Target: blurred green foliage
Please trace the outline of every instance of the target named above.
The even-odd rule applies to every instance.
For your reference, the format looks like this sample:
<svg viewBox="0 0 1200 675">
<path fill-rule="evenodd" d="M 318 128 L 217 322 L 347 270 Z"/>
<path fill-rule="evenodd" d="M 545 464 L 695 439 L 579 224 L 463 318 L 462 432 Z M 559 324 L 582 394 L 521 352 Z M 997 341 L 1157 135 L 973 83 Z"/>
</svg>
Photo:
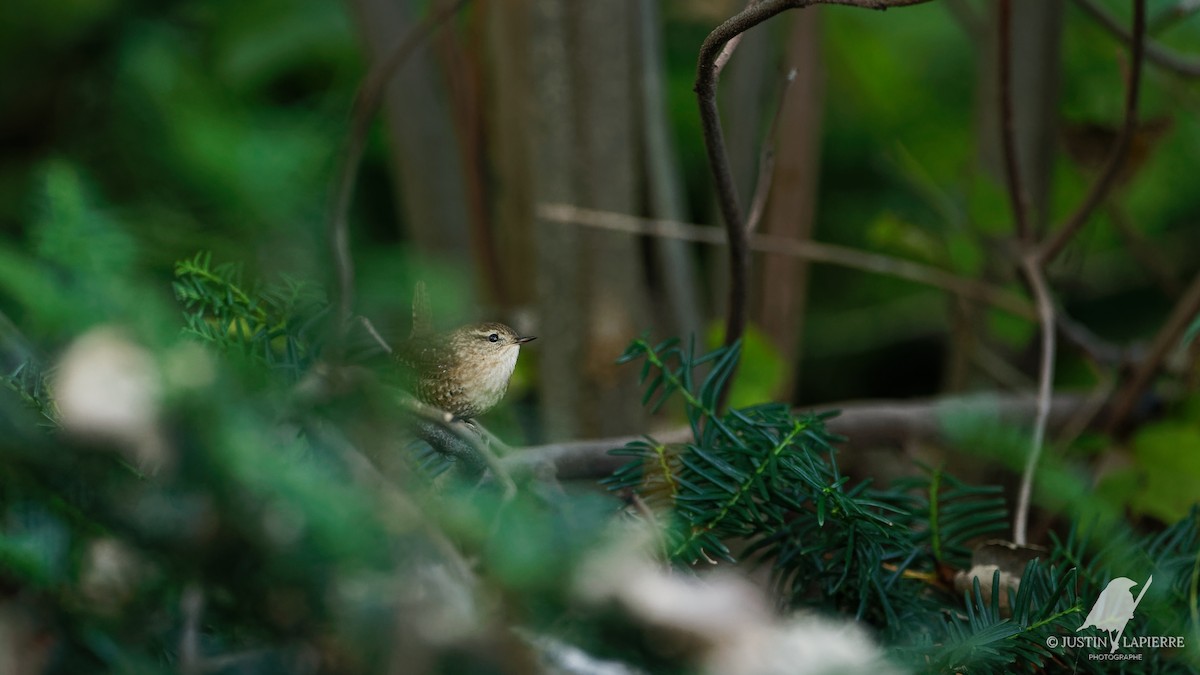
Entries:
<svg viewBox="0 0 1200 675">
<path fill-rule="evenodd" d="M 495 624 L 512 620 L 651 667 L 664 665 L 652 633 L 622 642 L 633 629 L 607 612 L 582 613 L 567 600 L 572 580 L 621 505 L 591 490 L 529 488 L 511 502 L 492 489 L 427 478 L 415 465 L 424 457 L 403 443 L 392 391 L 370 378 L 333 397 L 313 375 L 327 329 L 321 288 L 329 276 L 324 226 L 330 178 L 363 58 L 344 5 L 328 1 L 226 0 L 169 2 L 8 0 L 0 10 L 0 397 L 0 605 L 30 614 L 32 651 L 48 633 L 49 672 L 177 672 L 195 590 L 202 589 L 201 653 L 241 655 L 225 672 L 299 672 L 315 658 L 348 673 L 385 664 L 397 633 L 421 635 L 404 655 L 464 670 L 493 668 L 512 636 Z M 1078 470 L 1108 439 L 1048 456 L 1039 474 L 1039 503 L 1103 533 L 1126 532 L 1125 515 L 1173 525 L 1161 533 L 1085 543 L 1085 527 L 1054 548 L 1052 565 L 1033 568 L 1016 620 L 999 615 L 999 600 L 974 589 L 966 603 L 939 588 L 935 604 L 903 569 L 930 574 L 940 563 L 966 564 L 966 540 L 996 519 L 962 504 L 992 493 L 932 476 L 893 489 L 889 503 L 838 476 L 822 432 L 796 455 L 814 463 L 774 487 L 752 479 L 741 493 L 807 505 L 754 530 L 789 579 L 792 604 L 867 616 L 880 625 L 904 625 L 897 608 L 926 612 L 915 633 L 893 638 L 898 654 L 935 655 L 948 670 L 974 657 L 982 671 L 1011 663 L 1066 664 L 1032 647 L 1052 629 L 1074 630 L 1074 616 L 1113 575 L 1160 574 L 1140 629 L 1194 631 L 1178 608 L 1195 605 L 1196 485 L 1200 478 L 1200 415 L 1190 399 L 1139 430 L 1129 442 L 1128 462 L 1092 488 Z M 826 93 L 816 238 L 910 259 L 1019 288 L 997 271 L 996 243 L 1012 230 L 1003 187 L 977 167 L 977 47 L 945 11 L 932 7 L 907 12 L 828 11 L 823 16 Z M 941 388 L 948 301 L 930 288 L 851 270 L 816 267 L 805 338 L 801 401 L 928 394 Z M 1200 243 L 1200 195 L 1192 185 L 1200 149 L 1200 98 L 1194 82 L 1148 69 L 1141 117 L 1169 119 L 1170 131 L 1114 198 L 1174 274 L 1187 270 Z M 54 406 L 56 357 L 82 337 L 112 326 L 150 362 L 161 397 L 154 432 L 170 451 L 156 473 L 120 442 L 70 429 Z M 725 551 L 738 523 L 706 520 L 714 503 L 751 522 L 726 488 L 780 444 L 778 433 L 743 443 L 770 419 L 795 422 L 779 403 L 780 357 L 758 331 L 747 332 L 732 398 L 741 439 L 712 455 L 714 420 L 681 453 L 693 473 L 682 537 L 707 526 L 704 550 L 685 546 L 689 559 Z M 412 280 L 432 277 L 447 322 L 471 305 L 471 285 L 457 265 L 430 259 L 404 242 L 380 135 L 371 136 L 353 221 L 363 312 L 402 335 Z M 1170 302 L 1128 250 L 1111 211 L 1095 218 L 1061 266 L 1060 304 L 1102 336 L 1121 341 L 1153 334 Z M 1063 120 L 1116 126 L 1127 57 L 1110 37 L 1071 9 L 1064 37 Z M 692 89 L 696 46 L 712 24 L 681 11 L 665 26 L 670 112 L 694 221 L 712 220 L 709 181 Z M 951 415 L 944 422 L 955 449 L 1015 471 L 1027 452 L 1027 431 L 1000 420 Z M 986 342 L 1019 360 L 1036 336 L 1034 323 L 989 310 L 983 321 Z M 1092 173 L 1063 156 L 1054 167 L 1052 221 L 1068 212 L 1087 188 Z M 947 493 L 961 499 L 958 538 L 934 545 L 933 503 Z M 412 626 L 452 612 L 461 594 L 474 628 L 433 640 Z M 1060 383 L 1090 387 L 1095 377 L 1081 359 L 1065 354 Z M 422 575 L 456 567 L 446 542 L 478 566 L 443 586 Z M 799 532 L 845 554 L 853 579 L 793 536 Z M 1200 44 L 1200 23 L 1193 19 L 1159 36 L 1172 46 Z M 512 396 L 529 392 L 534 353 L 520 362 Z M 520 418 L 501 410 L 500 435 L 515 438 Z M 897 508 L 904 537 L 880 525 Z M 361 446 L 383 479 L 354 460 Z"/>
</svg>

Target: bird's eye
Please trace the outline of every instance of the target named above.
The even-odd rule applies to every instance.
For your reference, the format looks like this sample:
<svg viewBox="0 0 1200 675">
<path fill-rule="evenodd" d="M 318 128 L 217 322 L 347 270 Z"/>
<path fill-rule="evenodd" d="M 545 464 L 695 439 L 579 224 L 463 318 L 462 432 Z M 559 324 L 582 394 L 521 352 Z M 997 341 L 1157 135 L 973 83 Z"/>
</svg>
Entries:
<svg viewBox="0 0 1200 675">
<path fill-rule="evenodd" d="M 491 333 L 488 337 L 489 341 L 494 343 L 499 341 L 499 335 L 496 333 Z"/>
</svg>

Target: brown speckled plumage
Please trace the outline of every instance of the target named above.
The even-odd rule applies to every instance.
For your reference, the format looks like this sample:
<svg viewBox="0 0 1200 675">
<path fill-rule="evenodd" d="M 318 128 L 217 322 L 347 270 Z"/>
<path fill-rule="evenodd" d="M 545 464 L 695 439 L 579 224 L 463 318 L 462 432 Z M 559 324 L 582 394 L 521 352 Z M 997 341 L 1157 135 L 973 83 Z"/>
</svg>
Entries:
<svg viewBox="0 0 1200 675">
<path fill-rule="evenodd" d="M 396 347 L 395 357 L 405 374 L 409 390 L 422 402 L 446 411 L 459 418 L 469 419 L 483 414 L 495 406 L 504 396 L 519 353 L 520 345 L 535 338 L 520 336 L 508 326 L 498 323 L 481 323 L 462 327 L 448 333 L 414 336 Z"/>
</svg>

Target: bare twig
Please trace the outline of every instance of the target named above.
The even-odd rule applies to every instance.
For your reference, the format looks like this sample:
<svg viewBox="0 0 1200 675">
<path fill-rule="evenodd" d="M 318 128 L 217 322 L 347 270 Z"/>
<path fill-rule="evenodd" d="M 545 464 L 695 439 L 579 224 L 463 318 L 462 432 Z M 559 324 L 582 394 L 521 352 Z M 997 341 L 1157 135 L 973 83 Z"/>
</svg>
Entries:
<svg viewBox="0 0 1200 675">
<path fill-rule="evenodd" d="M 1187 57 L 1153 41 L 1146 41 L 1145 54 L 1147 60 L 1164 69 L 1185 77 L 1200 77 L 1200 59 Z M 1094 0 L 1075 0 L 1076 4 L 1116 37 L 1127 44 L 1135 42 L 1136 30 L 1132 33 L 1119 23 L 1117 19 L 1110 14 Z"/>
<path fill-rule="evenodd" d="M 929 0 L 768 0 L 763 0 L 748 7 L 713 30 L 703 42 L 699 54 L 695 87 L 699 105 L 702 129 L 710 167 L 714 179 L 717 197 L 729 239 L 730 283 L 727 318 L 724 343 L 728 346 L 738 341 L 744 332 L 748 311 L 747 306 L 750 258 L 747 240 L 748 234 L 742 214 L 721 126 L 716 94 L 719 71 L 717 61 L 725 51 L 727 44 L 748 30 L 784 11 L 819 4 L 835 4 L 882 10 L 893 7 L 921 4 Z M 729 389 L 728 383 L 721 392 L 722 408 Z"/>
<path fill-rule="evenodd" d="M 1096 335 L 1087 327 L 1059 310 L 1056 315 L 1056 326 L 1061 338 L 1081 351 L 1090 359 L 1097 364 L 1114 368 L 1119 368 L 1139 358 L 1138 350 L 1131 347 L 1124 347 L 1113 344 Z"/>
<path fill-rule="evenodd" d="M 797 73 L 797 69 L 792 67 L 786 75 L 784 84 L 780 92 L 778 103 L 764 139 L 759 161 L 757 181 L 746 223 L 746 228 L 749 233 L 753 233 L 757 230 L 764 212 L 773 180 L 775 162 L 774 157 L 774 140 L 780 117 L 785 103 L 788 90 L 795 80 Z"/>
<path fill-rule="evenodd" d="M 994 306 L 1019 317 L 1033 319 L 1037 317 L 1035 309 L 1021 296 L 984 282 L 964 278 L 943 270 L 907 260 L 836 245 L 769 235 L 757 234 L 747 238 L 747 245 L 751 249 L 771 254 L 788 255 L 816 262 L 830 264 L 900 278 L 935 287 L 974 301 Z M 540 204 L 537 211 L 538 216 L 548 221 L 587 226 L 650 236 L 673 238 L 722 246 L 727 242 L 725 233 L 715 228 L 661 219 L 648 219 L 612 212 L 586 209 L 564 204 Z"/>
<path fill-rule="evenodd" d="M 334 192 L 328 225 L 337 285 L 336 346 L 341 345 L 353 313 L 354 281 L 354 268 L 349 243 L 349 210 L 370 124 L 381 105 L 386 87 L 398 70 L 408 59 L 440 26 L 461 9 L 469 0 L 453 0 L 429 14 L 404 35 L 392 52 L 369 71 L 357 93 L 351 111 L 351 125 L 342 151 L 334 185 Z"/>
<path fill-rule="evenodd" d="M 1124 116 L 1122 125 L 1104 168 L 1079 206 L 1051 238 L 1039 250 L 1039 262 L 1044 265 L 1052 261 L 1080 230 L 1114 185 L 1124 165 L 1137 123 L 1137 110 L 1142 78 L 1142 68 L 1145 52 L 1144 48 L 1146 17 L 1146 0 L 1134 0 L 1133 31 L 1131 45 L 1131 65 L 1124 106 Z"/>
<path fill-rule="evenodd" d="M 1144 359 L 1140 361 L 1134 373 L 1116 395 L 1106 429 L 1111 433 L 1119 431 L 1136 406 L 1138 400 L 1169 355 L 1178 346 L 1188 326 L 1200 312 L 1200 274 L 1197 274 L 1154 339 Z"/>
<path fill-rule="evenodd" d="M 1013 540 L 1019 546 L 1027 545 L 1027 528 L 1033 481 L 1044 443 L 1051 407 L 1056 347 L 1055 311 L 1040 264 L 1035 255 L 1029 254 L 1022 259 L 1024 271 L 1034 295 L 1038 311 L 1042 340 L 1038 382 L 1037 407 L 1030 448 L 1022 475 L 1016 506 Z"/>
<path fill-rule="evenodd" d="M 370 320 L 369 318 L 359 315 L 357 319 L 363 327 L 376 342 L 378 346 L 388 354 L 391 355 L 394 351 L 390 345 L 386 342 Z"/>
<path fill-rule="evenodd" d="M 1012 11 L 1011 0 L 999 0 L 999 56 L 999 83 L 1002 151 L 1007 191 L 1014 216 L 1018 240 L 1023 244 L 1028 244 L 1031 239 L 1028 200 L 1020 176 L 1015 137 L 1015 124 L 1012 94 Z"/>
</svg>

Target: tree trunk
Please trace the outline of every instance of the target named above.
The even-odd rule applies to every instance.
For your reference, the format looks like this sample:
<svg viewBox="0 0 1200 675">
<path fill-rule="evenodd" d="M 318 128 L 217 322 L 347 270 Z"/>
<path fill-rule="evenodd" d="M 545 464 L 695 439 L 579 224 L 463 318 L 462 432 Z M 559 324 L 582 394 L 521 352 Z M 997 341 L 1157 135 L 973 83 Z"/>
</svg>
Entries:
<svg viewBox="0 0 1200 675">
<path fill-rule="evenodd" d="M 392 80 L 385 94 L 384 116 L 394 169 L 395 192 L 403 208 L 403 224 L 420 250 L 465 260 L 470 256 L 469 220 L 460 151 L 455 136 L 443 84 L 432 59 L 426 50 L 418 50 L 402 67 Z M 372 63 L 384 59 L 416 21 L 412 3 L 389 0 L 350 0 L 349 4 Z"/>
<path fill-rule="evenodd" d="M 637 121 L 640 117 L 640 70 L 636 61 L 636 14 L 633 0 L 618 0 L 602 3 L 562 3 L 555 0 L 535 1 L 533 72 L 536 131 L 533 135 L 535 197 L 538 202 L 564 202 L 630 214 L 635 210 L 641 177 L 636 159 Z M 641 428 L 643 416 L 634 373 L 614 364 L 631 339 L 647 326 L 645 287 L 639 243 L 634 236 L 606 231 L 581 231 L 560 223 L 538 222 L 537 259 L 539 311 L 546 340 L 541 346 L 541 392 L 546 431 L 552 437 L 616 433 Z"/>
</svg>

